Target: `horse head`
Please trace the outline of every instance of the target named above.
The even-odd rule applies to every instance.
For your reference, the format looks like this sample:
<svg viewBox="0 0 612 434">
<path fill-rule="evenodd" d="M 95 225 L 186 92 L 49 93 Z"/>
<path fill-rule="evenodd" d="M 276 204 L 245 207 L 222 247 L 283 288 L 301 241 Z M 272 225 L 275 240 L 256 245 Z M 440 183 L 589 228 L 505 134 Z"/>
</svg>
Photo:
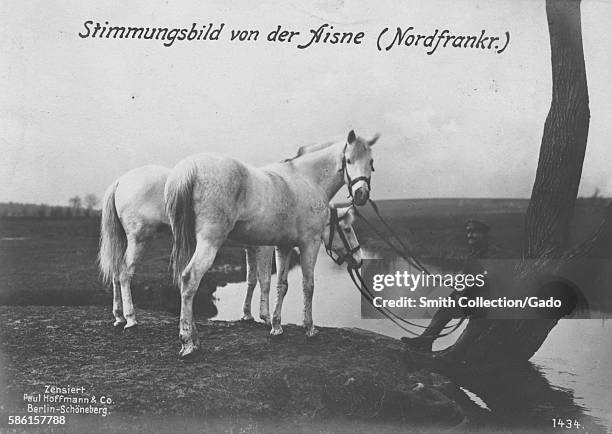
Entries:
<svg viewBox="0 0 612 434">
<path fill-rule="evenodd" d="M 330 218 L 323 231 L 322 236 L 327 254 L 339 265 L 346 262 L 349 267 L 354 268 L 359 268 L 362 262 L 361 249 L 352 225 L 355 219 L 354 210 L 352 206 L 339 208 L 330 207 Z"/>
<path fill-rule="evenodd" d="M 352 129 L 348 135 L 342 157 L 342 163 L 341 170 L 351 198 L 354 204 L 360 206 L 365 204 L 369 200 L 371 174 L 374 170 L 371 148 L 379 138 L 378 133 L 370 140 L 357 136 Z"/>
</svg>

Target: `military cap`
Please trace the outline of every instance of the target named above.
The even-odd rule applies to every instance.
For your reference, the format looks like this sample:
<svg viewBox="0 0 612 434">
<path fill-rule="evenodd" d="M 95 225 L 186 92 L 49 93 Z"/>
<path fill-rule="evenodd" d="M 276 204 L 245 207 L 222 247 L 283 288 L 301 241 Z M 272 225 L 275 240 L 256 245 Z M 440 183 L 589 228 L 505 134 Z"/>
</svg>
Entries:
<svg viewBox="0 0 612 434">
<path fill-rule="evenodd" d="M 488 233 L 490 227 L 486 224 L 485 223 L 478 220 L 472 219 L 468 219 L 465 224 L 466 226 L 466 230 L 470 230 L 484 233 Z"/>
</svg>

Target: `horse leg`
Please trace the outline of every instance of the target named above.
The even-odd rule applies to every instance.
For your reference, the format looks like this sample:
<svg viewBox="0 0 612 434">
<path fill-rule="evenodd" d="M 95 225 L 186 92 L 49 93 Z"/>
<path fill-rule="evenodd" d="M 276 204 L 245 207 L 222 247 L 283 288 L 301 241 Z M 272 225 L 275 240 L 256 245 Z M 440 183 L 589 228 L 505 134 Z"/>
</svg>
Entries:
<svg viewBox="0 0 612 434">
<path fill-rule="evenodd" d="M 270 334 L 274 336 L 282 335 L 283 331 L 281 324 L 281 314 L 283 301 L 288 289 L 288 283 L 287 279 L 290 262 L 290 257 L 292 249 L 289 247 L 277 247 L 276 252 L 277 278 L 277 297 L 272 322 L 272 328 Z"/>
<path fill-rule="evenodd" d="M 257 248 L 256 252 L 257 260 L 257 275 L 260 287 L 260 317 L 267 325 L 271 325 L 271 322 L 269 308 L 269 297 L 272 268 L 272 256 L 274 252 L 274 247 L 262 246 Z"/>
<path fill-rule="evenodd" d="M 135 237 L 128 237 L 123 269 L 121 271 L 120 276 L 121 294 L 123 306 L 123 316 L 125 317 L 126 323 L 123 329 L 128 329 L 137 325 L 134 306 L 132 301 L 131 286 L 131 280 L 134 274 L 136 264 L 142 254 L 144 247 L 144 242 L 140 241 Z"/>
<path fill-rule="evenodd" d="M 196 249 L 189 263 L 181 274 L 180 290 L 181 298 L 181 309 L 179 325 L 179 336 L 182 346 L 178 356 L 185 358 L 199 349 L 200 344 L 195 323 L 193 317 L 193 300 L 198 289 L 201 280 L 204 275 L 212 265 L 217 252 L 225 238 L 219 239 L 214 239 L 203 237 L 198 234 L 197 238 Z"/>
<path fill-rule="evenodd" d="M 247 279 L 247 290 L 243 306 L 243 314 L 242 321 L 252 321 L 253 317 L 251 311 L 251 303 L 254 290 L 257 283 L 257 270 L 256 251 L 257 247 L 250 246 L 245 249 L 246 255 Z"/>
<path fill-rule="evenodd" d="M 300 245 L 300 252 L 301 266 L 303 278 L 304 310 L 304 318 L 303 323 L 306 330 L 306 337 L 314 337 L 318 332 L 314 326 L 312 316 L 312 301 L 314 290 L 314 269 L 320 245 L 320 239 L 314 242 Z"/>
<path fill-rule="evenodd" d="M 126 320 L 123 315 L 122 308 L 121 292 L 121 288 L 119 279 L 113 276 L 112 284 L 113 288 L 113 314 L 115 318 L 113 326 L 117 327 L 125 324 Z"/>
</svg>

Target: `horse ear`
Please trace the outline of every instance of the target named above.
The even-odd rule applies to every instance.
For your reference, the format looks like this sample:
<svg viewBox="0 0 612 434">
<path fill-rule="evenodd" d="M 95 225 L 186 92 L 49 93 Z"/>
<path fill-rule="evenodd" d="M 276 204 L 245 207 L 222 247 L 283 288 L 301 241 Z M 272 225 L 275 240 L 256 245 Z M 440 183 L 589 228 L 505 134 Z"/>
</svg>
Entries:
<svg viewBox="0 0 612 434">
<path fill-rule="evenodd" d="M 337 211 L 338 219 L 342 221 L 346 224 L 351 225 L 355 219 L 354 210 L 353 206 L 348 206 L 344 207 L 336 207 Z"/>
<path fill-rule="evenodd" d="M 350 144 L 354 143 L 356 140 L 356 136 L 354 130 L 351 130 L 348 135 L 347 139 L 347 143 Z"/>
<path fill-rule="evenodd" d="M 380 135 L 379 133 L 376 133 L 372 139 L 371 138 L 368 144 L 370 147 L 374 145 L 377 141 L 379 139 Z"/>
<path fill-rule="evenodd" d="M 333 205 L 335 206 L 332 206 L 336 209 L 338 218 L 339 220 L 343 220 L 347 213 L 350 206 Z"/>
<path fill-rule="evenodd" d="M 345 223 L 351 227 L 355 220 L 355 213 L 354 208 L 352 205 L 347 211 L 343 219 Z"/>
</svg>

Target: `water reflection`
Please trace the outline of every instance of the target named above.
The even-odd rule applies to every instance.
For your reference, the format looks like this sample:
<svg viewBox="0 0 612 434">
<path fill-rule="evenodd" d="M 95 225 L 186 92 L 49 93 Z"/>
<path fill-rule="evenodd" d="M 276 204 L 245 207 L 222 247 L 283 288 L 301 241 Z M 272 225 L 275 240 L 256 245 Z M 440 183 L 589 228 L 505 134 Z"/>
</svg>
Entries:
<svg viewBox="0 0 612 434">
<path fill-rule="evenodd" d="M 484 403 L 488 409 L 481 422 L 485 424 L 494 424 L 497 428 L 504 427 L 516 429 L 521 428 L 553 430 L 553 419 L 578 421 L 582 428 L 591 431 L 598 431 L 602 430 L 598 420 L 586 414 L 583 408 L 575 402 L 573 390 L 565 388 L 553 387 L 539 368 L 531 363 L 527 363 L 523 366 L 498 372 L 481 372 L 477 375 L 463 375 L 446 372 L 446 375 L 467 391 L 469 395 L 475 395 L 474 401 L 480 404 Z"/>
</svg>

